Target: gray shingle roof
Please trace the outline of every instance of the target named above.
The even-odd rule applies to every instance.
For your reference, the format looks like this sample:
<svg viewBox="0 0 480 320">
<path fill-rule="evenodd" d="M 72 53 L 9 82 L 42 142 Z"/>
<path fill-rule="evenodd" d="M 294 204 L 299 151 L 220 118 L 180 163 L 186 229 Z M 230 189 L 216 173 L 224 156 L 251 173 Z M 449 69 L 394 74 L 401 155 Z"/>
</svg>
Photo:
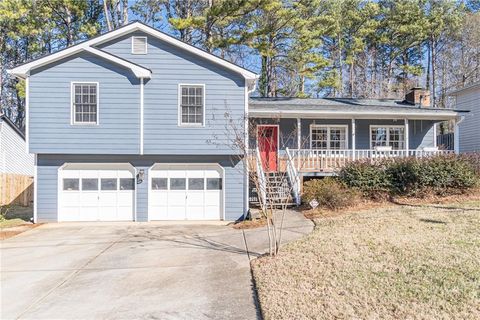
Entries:
<svg viewBox="0 0 480 320">
<path fill-rule="evenodd" d="M 270 111 L 274 112 L 279 111 L 310 111 L 308 112 L 316 111 L 323 112 L 334 111 L 338 112 L 342 111 L 349 112 L 366 112 L 370 113 L 381 112 L 397 112 L 400 114 L 403 112 L 423 114 L 421 113 L 449 114 L 453 114 L 457 112 L 467 112 L 469 111 L 459 110 L 419 107 L 400 100 L 388 99 L 358 99 L 336 98 L 265 98 L 252 97 L 249 101 L 249 111 Z"/>
</svg>

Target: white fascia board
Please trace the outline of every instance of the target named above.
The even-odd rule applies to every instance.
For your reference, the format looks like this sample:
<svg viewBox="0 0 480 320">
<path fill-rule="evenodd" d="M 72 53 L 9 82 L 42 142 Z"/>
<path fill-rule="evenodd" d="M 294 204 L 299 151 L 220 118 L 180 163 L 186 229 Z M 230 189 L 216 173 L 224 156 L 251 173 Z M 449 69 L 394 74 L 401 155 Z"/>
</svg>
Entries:
<svg viewBox="0 0 480 320">
<path fill-rule="evenodd" d="M 434 112 L 417 113 L 407 112 L 377 112 L 373 113 L 363 112 L 328 111 L 303 111 L 289 110 L 281 111 L 263 110 L 249 110 L 248 115 L 250 117 L 269 117 L 292 118 L 296 117 L 305 118 L 316 118 L 339 119 L 349 119 L 353 118 L 358 119 L 402 119 L 406 117 L 410 119 L 427 120 L 446 120 L 458 118 L 458 113 L 454 112 L 450 112 L 447 114 L 441 114 Z"/>
<path fill-rule="evenodd" d="M 112 40 L 134 31 L 141 31 L 151 35 L 161 40 L 199 56 L 205 59 L 213 62 L 242 75 L 246 80 L 254 80 L 258 79 L 258 75 L 220 58 L 165 34 L 155 29 L 138 22 L 136 22 L 79 44 L 25 64 L 7 71 L 10 74 L 23 78 L 27 77 L 31 69 L 45 65 L 58 60 L 99 44 Z"/>
<path fill-rule="evenodd" d="M 91 47 L 86 47 L 84 50 L 100 57 L 129 69 L 134 73 L 137 78 L 151 78 L 151 71 L 138 65 L 128 62 L 127 60 L 121 59 L 104 51 L 99 50 Z"/>
<path fill-rule="evenodd" d="M 12 69 L 7 70 L 7 73 L 24 79 L 28 77 L 32 69 L 41 67 L 50 63 L 64 58 L 75 54 L 84 50 L 86 46 L 82 45 L 74 46 L 64 50 L 58 52 L 33 61 L 17 67 Z"/>
</svg>

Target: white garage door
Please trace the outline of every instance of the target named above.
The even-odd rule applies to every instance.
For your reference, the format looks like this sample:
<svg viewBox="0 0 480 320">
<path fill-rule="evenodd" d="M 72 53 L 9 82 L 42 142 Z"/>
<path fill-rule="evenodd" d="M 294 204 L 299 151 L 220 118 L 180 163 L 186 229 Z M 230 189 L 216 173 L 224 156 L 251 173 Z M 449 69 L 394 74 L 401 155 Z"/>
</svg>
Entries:
<svg viewBox="0 0 480 320">
<path fill-rule="evenodd" d="M 128 168 L 129 165 L 107 166 L 100 168 L 91 168 L 87 165 L 68 165 L 59 172 L 60 179 L 59 184 L 59 221 L 132 221 L 134 218 L 134 193 L 135 185 L 134 172 L 133 168 Z"/>
<path fill-rule="evenodd" d="M 149 220 L 220 220 L 222 217 L 222 170 L 217 166 L 190 167 L 172 165 L 168 166 L 160 166 L 156 165 L 150 170 L 149 216 Z"/>
</svg>

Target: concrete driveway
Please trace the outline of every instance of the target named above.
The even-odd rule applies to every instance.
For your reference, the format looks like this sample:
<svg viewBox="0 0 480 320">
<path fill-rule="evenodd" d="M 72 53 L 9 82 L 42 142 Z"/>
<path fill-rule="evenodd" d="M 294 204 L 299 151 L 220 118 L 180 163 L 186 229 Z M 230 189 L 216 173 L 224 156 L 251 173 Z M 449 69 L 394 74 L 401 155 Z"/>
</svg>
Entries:
<svg viewBox="0 0 480 320">
<path fill-rule="evenodd" d="M 7 319 L 195 319 L 260 319 L 251 276 L 249 260 L 264 252 L 266 245 L 266 235 L 263 228 L 243 231 L 220 225 L 195 225 L 191 224 L 173 225 L 150 223 L 65 223 L 61 224 L 48 224 L 1 242 L 1 319 Z M 312 229 L 312 224 L 295 213 L 286 222 L 284 237 L 286 241 L 300 237 Z"/>
</svg>

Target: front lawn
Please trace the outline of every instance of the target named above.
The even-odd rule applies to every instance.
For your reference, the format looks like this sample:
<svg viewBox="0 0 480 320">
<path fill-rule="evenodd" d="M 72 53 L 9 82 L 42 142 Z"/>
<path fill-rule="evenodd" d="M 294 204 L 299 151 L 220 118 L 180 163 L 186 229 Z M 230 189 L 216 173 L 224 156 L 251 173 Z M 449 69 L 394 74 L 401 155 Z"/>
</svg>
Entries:
<svg viewBox="0 0 480 320">
<path fill-rule="evenodd" d="M 480 201 L 450 205 L 398 206 L 315 219 L 316 227 L 313 233 L 303 239 L 285 246 L 277 258 L 267 257 L 255 260 L 252 264 L 261 306 L 265 319 L 427 319 L 480 319 Z"/>
</svg>

